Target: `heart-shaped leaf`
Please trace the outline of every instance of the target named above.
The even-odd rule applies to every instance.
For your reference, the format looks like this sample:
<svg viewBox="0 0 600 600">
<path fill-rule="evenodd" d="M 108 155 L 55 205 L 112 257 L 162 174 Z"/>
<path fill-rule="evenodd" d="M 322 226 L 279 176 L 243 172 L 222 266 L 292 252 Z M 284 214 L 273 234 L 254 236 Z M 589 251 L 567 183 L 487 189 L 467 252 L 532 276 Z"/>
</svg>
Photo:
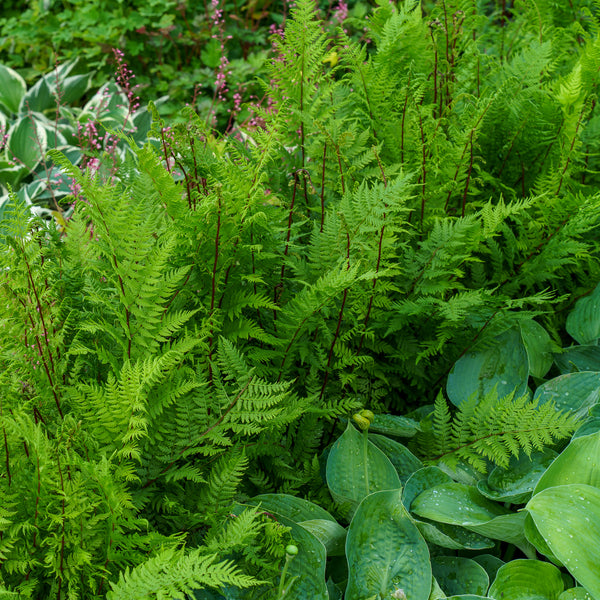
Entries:
<svg viewBox="0 0 600 600">
<path fill-rule="evenodd" d="M 498 570 L 496 577 L 488 592 L 488 596 L 497 600 L 557 600 L 564 587 L 560 571 L 553 564 L 536 560 L 518 559 L 507 563 Z"/>
<path fill-rule="evenodd" d="M 359 506 L 349 527 L 346 546 L 349 574 L 345 600 L 362 600 L 373 597 L 389 600 L 400 597 L 405 597 L 414 600 L 428 600 L 431 587 L 431 567 L 427 545 L 401 502 L 401 494 L 400 489 L 376 492 L 366 497 Z"/>
<path fill-rule="evenodd" d="M 595 600 L 600 600 L 600 489 L 587 484 L 571 484 L 549 487 L 534 495 L 526 506 L 537 528 L 552 552 L 565 566 L 577 581 L 582 584 Z"/>
<path fill-rule="evenodd" d="M 476 562 L 468 558 L 452 556 L 437 556 L 432 559 L 432 572 L 438 583 L 448 596 L 457 595 L 472 595 L 485 596 L 489 585 L 489 578 L 484 568 Z"/>
<path fill-rule="evenodd" d="M 462 356 L 455 364 L 448 378 L 447 385 L 448 398 L 454 405 L 458 406 L 473 395 L 483 396 L 496 388 L 498 397 L 503 397 L 515 392 L 515 397 L 519 397 L 526 393 L 529 373 L 529 368 L 527 352 L 518 329 L 511 329 L 497 336 L 495 340 L 487 344 L 480 349 L 476 348 Z"/>
<path fill-rule="evenodd" d="M 591 294 L 578 300 L 573 311 L 568 316 L 566 322 L 566 330 L 580 345 L 593 344 L 600 338 L 600 284 L 598 284 Z"/>
<path fill-rule="evenodd" d="M 334 499 L 339 503 L 342 514 L 348 516 L 352 514 L 360 502 L 369 494 L 377 491 L 401 488 L 400 480 L 394 467 L 385 454 L 369 441 L 366 432 L 359 433 L 353 425 L 349 422 L 345 431 L 332 446 L 327 460 L 326 473 L 327 484 Z"/>
</svg>

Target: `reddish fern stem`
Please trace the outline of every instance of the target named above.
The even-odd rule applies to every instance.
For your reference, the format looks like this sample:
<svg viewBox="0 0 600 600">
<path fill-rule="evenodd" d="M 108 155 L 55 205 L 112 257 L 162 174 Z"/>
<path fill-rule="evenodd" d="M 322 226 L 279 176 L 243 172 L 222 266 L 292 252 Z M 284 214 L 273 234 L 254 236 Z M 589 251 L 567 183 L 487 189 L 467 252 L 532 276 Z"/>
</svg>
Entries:
<svg viewBox="0 0 600 600">
<path fill-rule="evenodd" d="M 326 155 L 327 148 L 327 144 L 325 141 L 324 145 L 322 165 L 322 179 L 320 199 L 321 203 L 321 215 L 320 232 L 323 233 L 324 221 L 324 214 L 325 210 L 324 205 L 324 197 L 325 177 Z"/>
<path fill-rule="evenodd" d="M 273 293 L 273 300 L 275 304 L 278 304 L 283 289 L 285 272 L 285 261 L 288 255 L 289 249 L 289 244 L 291 236 L 291 228 L 293 220 L 293 213 L 295 202 L 298 179 L 298 172 L 294 171 L 294 184 L 292 194 L 292 198 L 289 211 L 287 232 L 286 239 L 286 243 L 284 251 L 284 258 L 281 267 L 279 283 L 275 287 Z M 277 311 L 275 309 L 273 312 L 275 331 L 276 329 Z"/>
<path fill-rule="evenodd" d="M 330 346 L 322 387 L 320 393 L 319 400 L 321 400 L 324 394 L 327 384 L 332 359 L 335 345 L 339 336 L 346 301 L 348 293 L 348 288 L 346 287 L 343 292 L 342 301 L 338 317 L 336 329 L 335 333 Z M 347 242 L 346 254 L 347 264 L 347 271 L 350 267 L 350 236 L 348 232 L 346 232 Z"/>
</svg>

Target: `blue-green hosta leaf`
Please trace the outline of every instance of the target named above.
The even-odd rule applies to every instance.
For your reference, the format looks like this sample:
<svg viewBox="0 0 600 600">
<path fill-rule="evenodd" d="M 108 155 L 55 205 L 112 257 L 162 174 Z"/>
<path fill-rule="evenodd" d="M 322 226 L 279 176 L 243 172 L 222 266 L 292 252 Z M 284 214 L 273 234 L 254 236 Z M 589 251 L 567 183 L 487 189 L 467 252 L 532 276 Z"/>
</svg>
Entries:
<svg viewBox="0 0 600 600">
<path fill-rule="evenodd" d="M 594 345 L 585 345 L 583 346 L 575 346 L 565 349 L 562 353 L 555 356 L 555 363 L 562 374 L 585 371 L 600 371 L 600 346 Z"/>
<path fill-rule="evenodd" d="M 286 517 L 296 522 L 306 521 L 315 519 L 335 521 L 334 517 L 324 509 L 318 505 L 302 498 L 286 494 L 264 494 L 253 497 L 245 503 L 256 506 L 260 504 L 261 508 L 269 512 L 273 512 Z"/>
<path fill-rule="evenodd" d="M 25 95 L 27 87 L 24 79 L 14 70 L 4 65 L 0 65 L 0 105 L 8 115 L 17 114 L 22 97 Z"/>
<path fill-rule="evenodd" d="M 592 596 L 596 600 L 600 600 L 600 489 L 587 484 L 571 484 L 545 488 L 534 496 L 526 506 L 537 528 L 552 552 L 565 566 L 571 574 Z"/>
<path fill-rule="evenodd" d="M 376 414 L 370 427 L 370 432 L 379 433 L 386 435 L 392 435 L 400 437 L 413 437 L 420 430 L 420 426 L 418 422 L 407 417 L 387 414 Z"/>
<path fill-rule="evenodd" d="M 521 504 L 528 500 L 535 486 L 542 475 L 557 456 L 557 453 L 550 449 L 546 449 L 542 452 L 533 452 L 531 458 L 524 454 L 511 458 L 508 468 L 495 467 L 491 472 L 487 480 L 480 480 L 477 484 L 477 488 L 482 495 L 491 500 Z"/>
<path fill-rule="evenodd" d="M 415 521 L 423 537 L 429 542 L 438 546 L 450 549 L 467 549 L 478 550 L 493 547 L 493 541 L 472 531 L 456 525 L 419 519 Z M 412 501 L 423 491 L 436 485 L 453 482 L 451 477 L 435 466 L 428 466 L 417 471 L 407 480 L 402 493 L 402 502 L 407 510 L 411 509 Z"/>
<path fill-rule="evenodd" d="M 573 587 L 563 591 L 560 595 L 558 600 L 593 600 L 591 595 L 582 587 Z"/>
<path fill-rule="evenodd" d="M 349 422 L 345 431 L 332 446 L 327 459 L 326 474 L 327 484 L 335 501 L 339 503 L 341 512 L 346 516 L 351 515 L 362 500 L 371 493 L 383 490 L 397 489 L 401 487 L 400 479 L 393 465 L 385 455 Z"/>
<path fill-rule="evenodd" d="M 287 518 L 280 515 L 275 515 L 277 520 L 283 525 L 290 528 L 290 533 L 299 550 L 298 554 L 290 561 L 286 578 L 286 590 L 288 586 L 288 582 L 292 582 L 285 597 L 286 600 L 305 600 L 309 598 L 317 600 L 328 600 L 327 584 L 325 579 L 326 553 L 325 547 L 315 536 L 302 526 Z"/>
<path fill-rule="evenodd" d="M 479 493 L 475 487 L 457 483 L 447 483 L 430 488 L 424 491 L 412 501 L 411 511 L 422 517 L 443 523 L 461 526 L 489 538 L 502 540 L 516 545 L 529 555 L 534 552 L 525 538 L 523 528 L 526 515 L 522 513 L 511 513 L 500 505 L 489 500 Z"/>
<path fill-rule="evenodd" d="M 468 595 L 485 596 L 489 585 L 489 578 L 485 569 L 476 562 L 468 558 L 452 556 L 437 556 L 432 558 L 432 572 L 441 588 L 446 592 L 447 596 L 460 595 Z"/>
<path fill-rule="evenodd" d="M 600 284 L 598 284 L 591 294 L 578 300 L 573 311 L 568 316 L 566 322 L 566 330 L 580 345 L 593 344 L 600 338 Z"/>
<path fill-rule="evenodd" d="M 553 564 L 536 560 L 518 559 L 507 563 L 498 570 L 496 577 L 488 592 L 488 596 L 497 600 L 557 600 L 564 587 L 560 571 Z"/>
<path fill-rule="evenodd" d="M 559 567 L 563 566 L 561 562 L 555 557 L 541 534 L 538 530 L 530 514 L 526 513 L 527 515 L 524 524 L 524 531 L 526 539 L 535 547 L 538 552 L 546 557 L 554 564 Z"/>
<path fill-rule="evenodd" d="M 403 485 L 412 474 L 423 467 L 423 463 L 415 456 L 402 444 L 392 439 L 381 435 L 369 434 L 369 440 L 377 446 L 388 458 L 395 468 Z"/>
<path fill-rule="evenodd" d="M 600 431 L 589 435 L 573 439 L 570 443 L 553 462 L 539 480 L 534 490 L 534 495 L 545 489 L 550 487 L 576 483 L 582 483 L 600 488 Z"/>
<path fill-rule="evenodd" d="M 529 371 L 527 352 L 519 331 L 515 329 L 511 329 L 499 335 L 495 339 L 479 349 L 477 347 L 457 360 L 448 378 L 447 385 L 448 398 L 456 407 L 475 394 L 482 397 L 496 388 L 498 397 L 504 397 L 515 391 L 515 398 L 526 394 Z"/>
<path fill-rule="evenodd" d="M 534 395 L 534 401 L 538 400 L 540 404 L 553 401 L 557 410 L 568 411 L 580 417 L 587 415 L 589 409 L 597 403 L 600 398 L 600 372 L 578 372 L 561 375 L 546 382 L 537 388 Z"/>
<path fill-rule="evenodd" d="M 428 600 L 431 588 L 431 565 L 427 545 L 401 502 L 401 491 L 397 489 L 373 493 L 366 497 L 359 506 L 349 527 L 346 543 L 346 553 L 348 561 L 349 577 L 344 600 L 365 600 L 372 597 L 382 600 L 392 600 L 396 598 L 408 598 L 412 600 Z"/>
<path fill-rule="evenodd" d="M 472 486 L 452 482 L 442 484 L 426 489 L 415 498 L 411 505 L 411 511 L 420 516 L 436 521 L 462 526 L 486 523 L 499 516 L 509 514 L 507 510 L 500 505 L 485 498 Z"/>
<path fill-rule="evenodd" d="M 7 141 L 7 147 L 6 152 L 10 159 L 26 166 L 32 172 L 45 156 L 47 148 L 47 133 L 44 127 L 35 119 L 25 116 L 17 120 L 10 129 Z"/>
<path fill-rule="evenodd" d="M 541 378 L 545 376 L 553 362 L 554 352 L 560 351 L 560 348 L 554 343 L 545 329 L 534 320 L 528 319 L 520 322 L 520 326 L 521 336 L 526 350 L 529 363 L 529 371 L 532 376 Z"/>
<path fill-rule="evenodd" d="M 476 562 L 482 566 L 486 571 L 488 575 L 490 582 L 493 582 L 500 567 L 506 563 L 499 558 L 491 554 L 479 554 L 471 558 Z"/>
<path fill-rule="evenodd" d="M 452 478 L 436 466 L 427 466 L 415 472 L 407 481 L 403 489 L 402 497 L 402 501 L 405 507 L 410 511 L 413 500 L 425 490 L 441 484 L 452 482 Z"/>
<path fill-rule="evenodd" d="M 299 522 L 299 524 L 316 537 L 324 546 L 328 556 L 344 556 L 345 552 L 346 529 L 334 521 L 326 519 L 314 519 Z"/>
</svg>

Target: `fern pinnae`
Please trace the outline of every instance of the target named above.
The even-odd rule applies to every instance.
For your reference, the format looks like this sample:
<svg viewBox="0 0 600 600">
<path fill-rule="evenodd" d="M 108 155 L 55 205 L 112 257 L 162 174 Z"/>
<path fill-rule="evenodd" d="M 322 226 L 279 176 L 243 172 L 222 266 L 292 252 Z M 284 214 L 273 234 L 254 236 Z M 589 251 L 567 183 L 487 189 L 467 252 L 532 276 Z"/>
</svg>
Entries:
<svg viewBox="0 0 600 600">
<path fill-rule="evenodd" d="M 540 450 L 556 441 L 569 436 L 580 423 L 577 416 L 557 411 L 552 403 L 541 404 L 531 401 L 527 395 L 515 399 L 512 395 L 498 399 L 495 389 L 481 397 L 475 395 L 461 403 L 451 421 L 447 404 L 440 392 L 437 398 L 432 419 L 432 432 L 418 433 L 417 441 L 426 458 L 434 462 L 441 461 L 452 467 L 461 460 L 469 463 L 479 470 L 485 471 L 485 459 L 502 467 L 507 466 L 511 455 L 518 456 L 521 450 L 529 456 L 533 449 Z"/>
</svg>

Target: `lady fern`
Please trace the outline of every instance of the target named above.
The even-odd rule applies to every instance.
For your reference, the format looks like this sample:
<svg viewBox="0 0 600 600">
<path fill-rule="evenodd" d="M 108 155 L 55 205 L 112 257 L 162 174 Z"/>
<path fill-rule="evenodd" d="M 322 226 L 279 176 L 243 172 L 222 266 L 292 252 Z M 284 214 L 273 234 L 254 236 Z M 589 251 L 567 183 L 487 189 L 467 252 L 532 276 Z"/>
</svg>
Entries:
<svg viewBox="0 0 600 600">
<path fill-rule="evenodd" d="M 452 415 L 442 394 L 438 394 L 430 420 L 430 428 L 417 435 L 416 443 L 425 458 L 433 462 L 441 462 L 454 469 L 460 461 L 468 463 L 478 470 L 485 473 L 488 462 L 506 468 L 511 456 L 518 457 L 521 451 L 529 457 L 534 450 L 540 450 L 570 436 L 580 423 L 578 418 L 570 413 L 557 411 L 552 403 L 541 403 L 531 400 L 527 394 L 516 399 L 513 394 L 500 398 L 494 390 L 481 397 L 475 395 L 460 404 L 456 413 Z"/>
</svg>

